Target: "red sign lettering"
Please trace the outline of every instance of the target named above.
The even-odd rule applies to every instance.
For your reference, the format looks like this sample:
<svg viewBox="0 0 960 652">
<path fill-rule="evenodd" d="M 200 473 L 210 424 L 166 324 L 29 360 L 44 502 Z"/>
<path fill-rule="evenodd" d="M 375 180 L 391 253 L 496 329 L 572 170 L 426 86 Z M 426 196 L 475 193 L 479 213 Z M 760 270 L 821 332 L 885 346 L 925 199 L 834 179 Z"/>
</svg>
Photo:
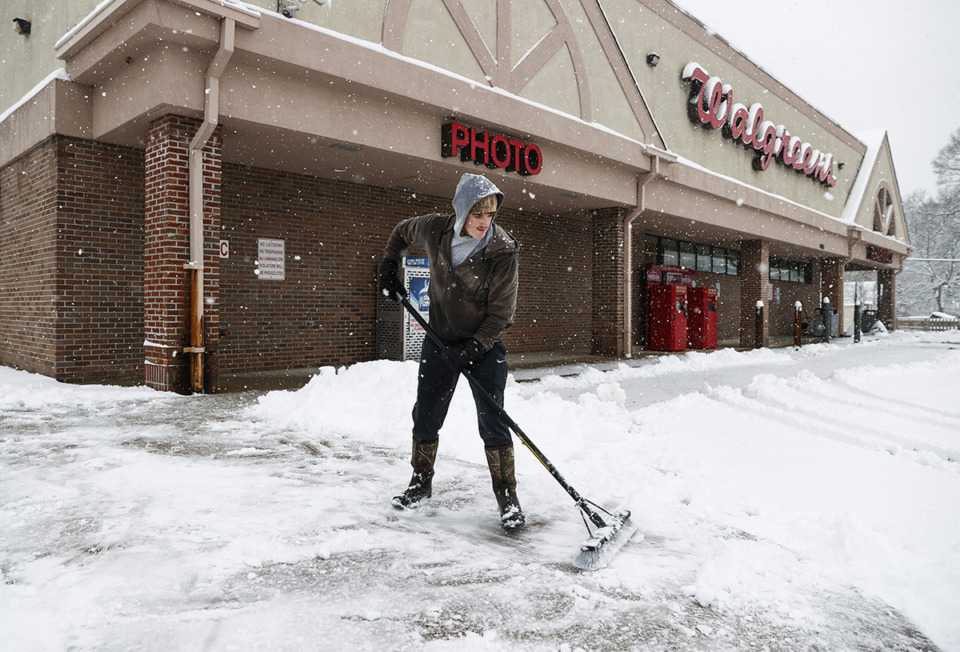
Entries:
<svg viewBox="0 0 960 652">
<path fill-rule="evenodd" d="M 786 167 L 790 167 L 829 187 L 834 187 L 837 183 L 833 168 L 833 155 L 820 152 L 796 136 L 791 136 L 785 127 L 764 119 L 764 111 L 761 104 L 755 103 L 748 108 L 740 103 L 735 103 L 732 86 L 723 84 L 719 77 L 710 77 L 705 69 L 697 63 L 689 63 L 683 71 L 682 78 L 691 85 L 688 115 L 693 122 L 721 131 L 723 135 L 756 151 L 752 167 L 758 171 L 766 170 L 773 159 Z"/>
<path fill-rule="evenodd" d="M 499 168 L 509 171 L 515 171 L 524 176 L 539 174 L 542 168 L 542 154 L 539 146 L 501 135 L 491 135 L 486 132 L 467 127 L 458 123 L 452 122 L 441 126 L 441 155 L 446 158 L 459 156 L 463 161 L 472 161 L 478 165 L 482 164 L 490 168 Z"/>
<path fill-rule="evenodd" d="M 887 264 L 893 263 L 893 252 L 874 246 L 867 246 L 866 251 L 868 259 Z"/>
</svg>

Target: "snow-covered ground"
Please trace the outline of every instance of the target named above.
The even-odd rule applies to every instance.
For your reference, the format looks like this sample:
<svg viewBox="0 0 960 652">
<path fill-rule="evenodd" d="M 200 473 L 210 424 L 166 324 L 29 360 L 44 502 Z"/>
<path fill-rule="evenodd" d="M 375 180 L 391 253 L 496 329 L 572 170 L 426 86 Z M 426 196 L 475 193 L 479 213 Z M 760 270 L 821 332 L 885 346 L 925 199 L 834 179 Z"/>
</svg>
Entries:
<svg viewBox="0 0 960 652">
<path fill-rule="evenodd" d="M 416 374 L 414 363 L 375 362 L 319 372 L 302 390 L 181 397 L 139 388 L 69 385 L 0 367 L 0 648 L 7 650 L 831 650 L 960 649 L 960 333 L 889 333 L 854 344 L 848 339 L 790 349 L 669 355 L 622 364 L 515 372 L 507 393 L 507 410 L 573 485 L 594 502 L 631 508 L 639 531 L 604 570 L 583 574 L 569 565 L 586 533 L 571 500 L 529 452 L 518 450 L 519 489 L 530 527 L 517 537 L 501 534 L 469 393 L 461 385 L 441 440 L 434 498 L 420 510 L 399 513 L 388 505 L 409 479 L 409 418 Z"/>
</svg>

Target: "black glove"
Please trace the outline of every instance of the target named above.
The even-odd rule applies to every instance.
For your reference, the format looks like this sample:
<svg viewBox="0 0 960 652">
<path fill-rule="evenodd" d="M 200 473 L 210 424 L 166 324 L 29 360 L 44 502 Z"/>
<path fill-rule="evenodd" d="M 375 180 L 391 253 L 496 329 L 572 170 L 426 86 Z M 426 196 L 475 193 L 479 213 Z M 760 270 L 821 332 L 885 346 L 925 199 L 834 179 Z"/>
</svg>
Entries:
<svg viewBox="0 0 960 652">
<path fill-rule="evenodd" d="M 446 348 L 445 354 L 452 364 L 456 367 L 458 371 L 479 361 L 485 356 L 485 350 L 482 344 L 475 339 L 471 339 L 464 344 L 459 346 L 451 346 Z"/>
<path fill-rule="evenodd" d="M 394 260 L 390 259 L 385 259 L 381 265 L 379 272 L 379 276 L 378 289 L 380 293 L 394 301 L 399 301 L 398 295 L 403 298 L 407 298 L 407 293 L 401 280 L 398 273 L 399 267 L 398 263 Z"/>
</svg>

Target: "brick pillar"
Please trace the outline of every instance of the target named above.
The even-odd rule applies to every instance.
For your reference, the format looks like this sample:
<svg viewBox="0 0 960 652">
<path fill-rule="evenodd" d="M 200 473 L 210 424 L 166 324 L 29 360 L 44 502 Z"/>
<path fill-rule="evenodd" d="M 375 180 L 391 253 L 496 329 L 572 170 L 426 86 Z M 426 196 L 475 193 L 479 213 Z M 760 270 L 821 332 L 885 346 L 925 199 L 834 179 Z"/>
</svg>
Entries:
<svg viewBox="0 0 960 652">
<path fill-rule="evenodd" d="M 593 291 L 591 340 L 593 353 L 621 357 L 624 353 L 623 340 L 625 295 L 623 271 L 624 257 L 624 212 L 619 209 L 607 209 L 594 212 L 592 227 L 593 250 L 592 265 L 592 283 Z"/>
<path fill-rule="evenodd" d="M 769 336 L 771 283 L 769 277 L 769 242 L 761 240 L 742 241 L 741 252 L 741 291 L 740 314 L 740 345 L 745 348 L 754 346 L 756 339 L 756 301 L 764 301 L 764 315 L 762 327 L 762 346 L 769 346 Z"/>
<path fill-rule="evenodd" d="M 878 307 L 878 319 L 889 329 L 896 329 L 896 270 L 882 269 L 877 271 L 877 278 L 878 286 L 882 286 L 882 293 Z"/>
<path fill-rule="evenodd" d="M 145 381 L 148 386 L 165 391 L 189 392 L 189 360 L 183 349 L 189 342 L 190 291 L 188 270 L 184 267 L 189 261 L 189 203 L 188 158 L 189 145 L 200 124 L 199 120 L 173 115 L 167 115 L 150 124 L 145 154 L 144 310 L 145 350 Z M 219 129 L 208 142 L 204 152 L 204 280 L 205 311 L 204 326 L 206 346 L 215 352 L 204 357 L 213 361 L 206 374 L 216 387 L 216 345 L 219 334 L 219 238 L 220 220 L 221 138 Z"/>
<path fill-rule="evenodd" d="M 821 260 L 821 303 L 823 297 L 829 298 L 831 307 L 837 311 L 838 334 L 843 335 L 845 328 L 843 311 L 844 301 L 844 277 L 845 265 L 843 261 L 832 259 Z"/>
</svg>

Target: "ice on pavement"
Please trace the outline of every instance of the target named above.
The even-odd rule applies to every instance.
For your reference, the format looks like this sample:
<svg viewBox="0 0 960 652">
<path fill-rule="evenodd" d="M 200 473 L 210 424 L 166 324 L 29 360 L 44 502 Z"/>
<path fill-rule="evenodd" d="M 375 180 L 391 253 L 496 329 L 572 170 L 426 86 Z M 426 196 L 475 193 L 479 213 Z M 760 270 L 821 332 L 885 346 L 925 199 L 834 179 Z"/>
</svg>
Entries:
<svg viewBox="0 0 960 652">
<path fill-rule="evenodd" d="M 787 349 L 680 354 L 619 363 L 515 372 L 507 388 L 506 409 L 579 492 L 609 508 L 628 507 L 640 532 L 601 572 L 581 573 L 570 565 L 587 534 L 570 498 L 531 454 L 517 453 L 519 492 L 530 526 L 517 537 L 501 533 L 468 388 L 461 384 L 442 435 L 433 498 L 422 509 L 398 513 L 389 501 L 409 480 L 410 419 L 417 365 L 383 361 L 320 370 L 301 390 L 181 397 L 139 388 L 69 385 L 0 366 L 0 648 L 14 650 L 750 650 L 925 649 L 960 650 L 960 400 L 960 331 L 921 334 L 900 332 Z"/>
</svg>

